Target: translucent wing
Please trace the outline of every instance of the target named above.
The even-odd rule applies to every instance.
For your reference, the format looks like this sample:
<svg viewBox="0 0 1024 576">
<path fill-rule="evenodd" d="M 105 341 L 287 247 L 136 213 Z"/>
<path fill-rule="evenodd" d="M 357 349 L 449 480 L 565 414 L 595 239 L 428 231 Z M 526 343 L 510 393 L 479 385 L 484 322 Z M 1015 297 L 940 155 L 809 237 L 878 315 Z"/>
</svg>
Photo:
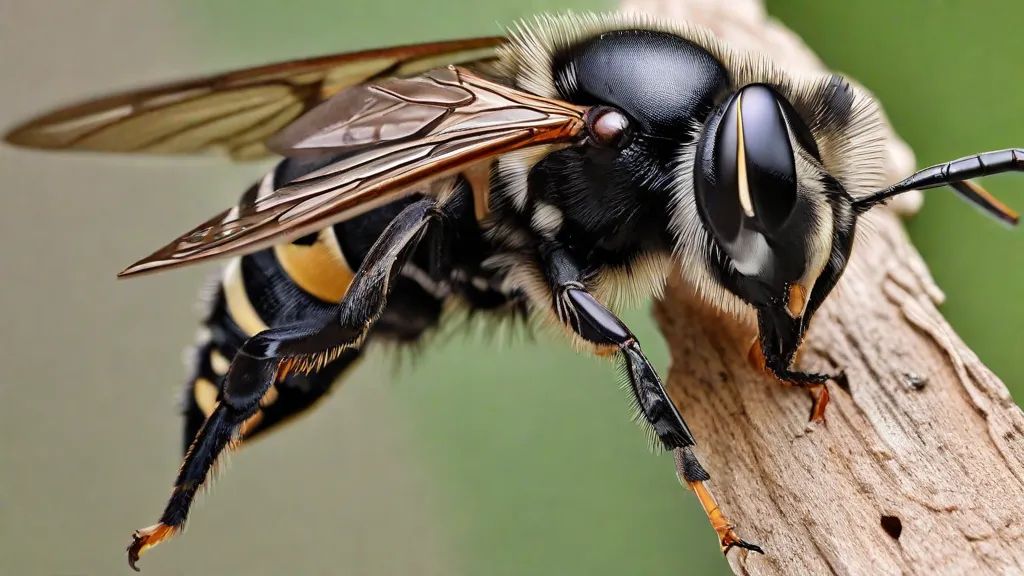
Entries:
<svg viewBox="0 0 1024 576">
<path fill-rule="evenodd" d="M 505 41 L 501 37 L 492 37 L 404 46 L 279 63 L 114 95 L 69 106 L 35 118 L 9 132 L 4 139 L 15 145 L 36 148 L 167 154 L 205 152 L 214 149 L 224 149 L 235 159 L 259 158 L 267 154 L 265 140 L 305 112 L 344 88 L 385 76 L 413 76 L 442 65 L 484 62 L 494 57 L 495 48 Z"/>
<path fill-rule="evenodd" d="M 458 172 L 494 156 L 527 146 L 577 141 L 583 128 L 586 108 L 529 94 L 482 78 L 460 68 L 448 67 L 407 79 L 390 78 L 344 90 L 290 126 L 271 141 L 272 148 L 289 156 L 335 154 L 338 160 L 277 189 L 265 184 L 261 192 L 247 196 L 237 205 L 207 221 L 160 250 L 122 272 L 122 276 L 169 268 L 224 255 L 248 253 L 275 243 L 291 240 L 391 201 L 426 182 Z"/>
</svg>

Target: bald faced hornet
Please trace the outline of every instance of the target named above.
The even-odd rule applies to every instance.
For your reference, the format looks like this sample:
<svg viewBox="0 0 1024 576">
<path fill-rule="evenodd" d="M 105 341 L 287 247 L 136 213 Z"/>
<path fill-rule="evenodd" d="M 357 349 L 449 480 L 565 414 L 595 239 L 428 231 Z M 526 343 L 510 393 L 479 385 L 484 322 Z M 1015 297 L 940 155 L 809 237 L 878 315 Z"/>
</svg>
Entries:
<svg viewBox="0 0 1024 576">
<path fill-rule="evenodd" d="M 129 563 L 182 527 L 195 494 L 224 448 L 264 433 L 315 404 L 372 341 L 415 341 L 440 322 L 444 303 L 457 301 L 477 311 L 524 316 L 561 327 L 573 342 L 600 355 L 617 355 L 627 373 L 641 418 L 665 449 L 677 450 L 687 481 L 706 511 L 722 548 L 761 549 L 739 538 L 705 483 L 710 477 L 693 454 L 694 438 L 634 336 L 608 307 L 624 298 L 657 295 L 669 274 L 680 274 L 708 304 L 758 328 L 754 357 L 779 379 L 806 387 L 816 396 L 812 418 L 824 416 L 829 375 L 802 372 L 792 364 L 808 324 L 844 272 L 860 214 L 904 191 L 947 186 L 994 216 L 1015 225 L 1018 216 L 969 179 L 1024 168 L 1024 149 L 1011 149 L 974 155 L 923 170 L 885 188 L 880 180 L 883 149 L 880 112 L 869 94 L 837 75 L 794 75 L 757 54 L 737 52 L 700 27 L 630 15 L 562 15 L 519 24 L 507 36 L 399 47 L 275 64 L 98 99 L 52 112 L 10 131 L 5 140 L 19 146 L 123 152 L 186 153 L 222 149 L 238 160 L 276 153 L 285 158 L 229 208 L 121 273 L 128 277 L 230 255 L 207 319 L 185 395 L 186 454 L 160 522 L 133 535 Z"/>
</svg>

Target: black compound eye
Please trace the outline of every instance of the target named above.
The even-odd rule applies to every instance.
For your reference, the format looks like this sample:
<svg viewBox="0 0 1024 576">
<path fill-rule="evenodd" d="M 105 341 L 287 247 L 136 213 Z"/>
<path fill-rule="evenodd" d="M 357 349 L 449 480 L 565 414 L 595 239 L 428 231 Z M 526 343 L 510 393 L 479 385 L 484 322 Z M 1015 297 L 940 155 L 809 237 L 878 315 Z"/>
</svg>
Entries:
<svg viewBox="0 0 1024 576">
<path fill-rule="evenodd" d="M 794 149 L 791 142 L 785 102 L 772 88 L 762 85 L 748 85 L 728 99 L 713 117 L 698 147 L 699 165 L 696 181 L 698 201 L 717 236 L 727 243 L 735 241 L 741 229 L 754 229 L 771 237 L 786 223 L 797 203 L 797 180 Z M 789 122 L 799 122 L 798 118 L 790 117 Z"/>
<path fill-rule="evenodd" d="M 741 90 L 736 103 L 737 137 L 739 141 L 734 151 L 723 151 L 736 153 L 737 182 L 741 204 L 747 217 L 756 218 L 769 234 L 783 225 L 795 206 L 797 194 L 797 183 L 795 156 L 781 102 L 782 98 L 769 87 L 762 85 L 750 85 Z"/>
<path fill-rule="evenodd" d="M 628 144 L 632 131 L 629 118 L 622 112 L 614 108 L 601 106 L 591 109 L 586 116 L 586 122 L 590 140 L 597 145 L 610 148 L 621 148 Z"/>
</svg>

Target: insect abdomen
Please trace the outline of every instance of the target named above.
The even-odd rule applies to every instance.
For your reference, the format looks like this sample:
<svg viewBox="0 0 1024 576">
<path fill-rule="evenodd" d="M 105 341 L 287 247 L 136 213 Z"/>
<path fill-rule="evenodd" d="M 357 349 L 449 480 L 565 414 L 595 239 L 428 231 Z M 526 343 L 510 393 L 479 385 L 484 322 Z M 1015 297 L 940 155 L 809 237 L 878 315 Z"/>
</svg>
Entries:
<svg viewBox="0 0 1024 576">
<path fill-rule="evenodd" d="M 305 321 L 318 316 L 328 318 L 333 305 L 345 296 L 354 274 L 332 227 L 297 240 L 230 260 L 224 268 L 204 324 L 207 329 L 196 346 L 192 374 L 186 385 L 184 404 L 185 420 L 184 442 L 186 447 L 217 404 L 221 381 L 238 349 L 246 339 L 270 327 Z M 327 393 L 334 382 L 358 357 L 358 351 L 348 351 L 315 374 L 292 374 L 269 390 L 261 402 L 261 409 L 244 424 L 242 437 L 249 438 L 309 408 Z M 256 194 L 261 186 L 274 185 L 295 170 L 294 162 L 286 160 L 271 174 L 247 191 L 245 195 Z"/>
<path fill-rule="evenodd" d="M 237 350 L 246 339 L 270 327 L 309 322 L 316 319 L 328 322 L 332 320 L 336 304 L 345 296 L 356 270 L 377 238 L 394 216 L 414 198 L 404 199 L 294 241 L 233 259 L 225 266 L 209 313 L 204 323 L 208 330 L 196 348 L 193 373 L 186 385 L 185 411 L 186 421 L 185 439 L 186 447 L 216 405 L 220 382 Z M 339 358 L 312 374 L 293 374 L 271 387 L 261 402 L 261 409 L 242 426 L 242 436 L 248 439 L 309 408 L 325 395 L 340 376 L 359 356 L 358 350 L 346 350 Z M 370 337 L 383 336 L 402 341 L 417 339 L 422 332 L 435 325 L 441 313 L 442 299 L 408 278 L 399 277 L 391 303 Z M 255 185 L 245 194 L 256 194 L 259 187 L 295 177 L 311 165 L 299 166 L 293 160 L 285 160 L 259 185 Z"/>
<path fill-rule="evenodd" d="M 324 245 L 334 239 L 331 230 L 317 234 L 317 242 L 305 245 L 295 244 L 268 249 L 232 260 L 224 269 L 214 301 L 205 322 L 209 335 L 197 346 L 193 377 L 187 385 L 185 441 L 187 445 L 216 405 L 220 382 L 237 350 L 246 339 L 267 328 L 319 317 L 328 318 L 332 309 L 327 297 L 343 297 L 353 275 L 346 263 L 333 257 L 330 247 Z M 309 408 L 325 395 L 339 376 L 358 356 L 358 351 L 350 350 L 315 374 L 293 374 L 270 388 L 261 401 L 261 409 L 242 426 L 242 436 L 248 439 Z"/>
</svg>

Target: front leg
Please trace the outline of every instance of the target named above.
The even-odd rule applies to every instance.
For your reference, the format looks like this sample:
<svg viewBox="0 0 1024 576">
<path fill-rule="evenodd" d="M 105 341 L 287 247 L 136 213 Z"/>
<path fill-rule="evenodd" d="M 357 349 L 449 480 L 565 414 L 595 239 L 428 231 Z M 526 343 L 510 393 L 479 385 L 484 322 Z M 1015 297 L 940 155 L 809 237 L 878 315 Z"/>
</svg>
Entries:
<svg viewBox="0 0 1024 576">
<path fill-rule="evenodd" d="M 699 462 L 693 450 L 695 440 L 685 421 L 668 395 L 654 368 L 643 353 L 636 338 L 620 319 L 593 297 L 584 286 L 582 272 L 567 250 L 559 244 L 550 243 L 541 248 L 545 274 L 553 296 L 553 305 L 558 316 L 576 335 L 599 349 L 620 354 L 630 381 L 637 406 L 646 421 L 666 449 L 675 450 L 676 457 L 682 461 L 683 481 L 694 491 L 719 538 L 723 553 L 735 546 L 763 553 L 760 547 L 739 538 L 706 484 L 710 476 Z"/>
<path fill-rule="evenodd" d="M 808 390 L 813 399 L 810 420 L 814 422 L 824 422 L 824 414 L 830 398 L 826 382 L 835 377 L 827 374 L 804 372 L 792 369 L 804 336 L 806 316 L 801 316 L 793 313 L 789 304 L 782 302 L 775 302 L 758 308 L 758 339 L 751 347 L 750 360 L 757 367 L 768 372 L 782 382 Z"/>
</svg>

